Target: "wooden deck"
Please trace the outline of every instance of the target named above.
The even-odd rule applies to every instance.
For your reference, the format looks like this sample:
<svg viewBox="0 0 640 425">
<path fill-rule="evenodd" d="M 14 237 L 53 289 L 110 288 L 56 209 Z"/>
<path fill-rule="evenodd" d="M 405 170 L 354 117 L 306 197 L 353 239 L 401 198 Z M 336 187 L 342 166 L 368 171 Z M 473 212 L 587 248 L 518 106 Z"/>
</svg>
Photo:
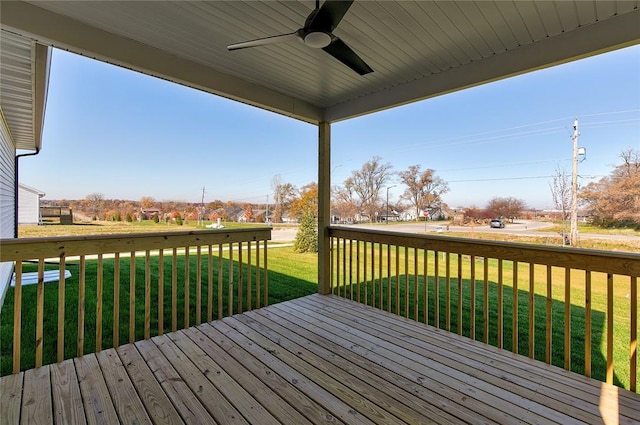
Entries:
<svg viewBox="0 0 640 425">
<path fill-rule="evenodd" d="M 495 423 L 626 424 L 640 423 L 640 396 L 557 368 L 333 296 L 313 295 L 173 333 L 32 370 L 0 379 L 1 423 L 52 423 L 63 424 L 94 423 L 285 424 Z"/>
</svg>

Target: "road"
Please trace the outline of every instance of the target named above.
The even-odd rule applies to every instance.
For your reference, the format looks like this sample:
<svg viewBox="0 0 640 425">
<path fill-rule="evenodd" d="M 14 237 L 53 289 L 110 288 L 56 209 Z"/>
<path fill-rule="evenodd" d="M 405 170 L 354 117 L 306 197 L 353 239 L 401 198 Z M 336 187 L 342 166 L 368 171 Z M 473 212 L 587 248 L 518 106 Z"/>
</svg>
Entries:
<svg viewBox="0 0 640 425">
<path fill-rule="evenodd" d="M 471 227 L 449 225 L 447 230 L 447 223 L 439 222 L 419 222 L 395 223 L 390 225 L 370 224 L 365 223 L 350 225 L 347 227 L 352 228 L 374 229 L 417 234 L 431 233 L 466 232 L 508 234 L 520 236 L 531 236 L 556 238 L 560 236 L 556 232 L 540 231 L 554 226 L 550 223 L 531 220 L 518 220 L 513 223 L 507 223 L 505 228 L 501 229 L 495 228 L 491 228 L 487 225 Z M 580 234 L 580 239 L 591 239 L 627 241 L 640 241 L 640 236 L 628 235 L 602 234 Z M 296 226 L 286 228 L 275 228 L 272 233 L 272 241 L 277 242 L 290 242 L 294 240 L 297 230 Z"/>
</svg>

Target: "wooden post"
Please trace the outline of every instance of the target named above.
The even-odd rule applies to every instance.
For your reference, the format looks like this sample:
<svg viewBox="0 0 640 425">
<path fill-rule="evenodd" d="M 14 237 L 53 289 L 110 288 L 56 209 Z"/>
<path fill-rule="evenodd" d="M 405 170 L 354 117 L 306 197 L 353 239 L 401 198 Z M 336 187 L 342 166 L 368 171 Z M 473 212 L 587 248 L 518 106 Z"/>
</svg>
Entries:
<svg viewBox="0 0 640 425">
<path fill-rule="evenodd" d="M 319 127 L 318 140 L 318 293 L 323 294 L 330 294 L 330 263 L 329 234 L 328 227 L 330 223 L 330 197 L 331 191 L 330 168 L 330 123 L 326 122 L 320 122 L 318 126 Z"/>
</svg>

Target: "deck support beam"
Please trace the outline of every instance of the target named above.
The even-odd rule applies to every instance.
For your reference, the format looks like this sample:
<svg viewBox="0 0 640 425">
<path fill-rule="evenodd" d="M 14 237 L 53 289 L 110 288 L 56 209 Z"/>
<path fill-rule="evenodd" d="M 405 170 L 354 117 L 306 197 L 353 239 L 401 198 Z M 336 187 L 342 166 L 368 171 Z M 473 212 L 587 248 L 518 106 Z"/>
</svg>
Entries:
<svg viewBox="0 0 640 425">
<path fill-rule="evenodd" d="M 330 250 L 329 233 L 328 229 L 331 214 L 330 209 L 331 187 L 330 171 L 331 149 L 330 122 L 320 122 L 318 125 L 318 230 L 318 293 L 322 294 L 326 294 L 330 293 Z"/>
</svg>

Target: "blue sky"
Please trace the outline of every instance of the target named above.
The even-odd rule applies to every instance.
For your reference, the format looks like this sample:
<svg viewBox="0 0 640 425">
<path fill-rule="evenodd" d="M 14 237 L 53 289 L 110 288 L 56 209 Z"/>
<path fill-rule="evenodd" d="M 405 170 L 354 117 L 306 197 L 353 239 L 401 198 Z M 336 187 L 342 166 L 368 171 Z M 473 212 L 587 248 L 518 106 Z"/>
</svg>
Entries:
<svg viewBox="0 0 640 425">
<path fill-rule="evenodd" d="M 53 56 L 42 148 L 40 155 L 20 159 L 20 181 L 46 192 L 46 199 L 82 199 L 96 191 L 108 198 L 138 200 L 146 195 L 159 200 L 200 201 L 205 186 L 205 203 L 216 199 L 260 203 L 272 198 L 271 181 L 274 175 L 299 187 L 316 180 L 317 127 L 252 107 L 62 51 L 55 50 Z M 444 199 L 450 206 L 484 206 L 490 198 L 512 196 L 523 200 L 533 208 L 553 208 L 549 184 L 557 167 L 571 171 L 573 119 L 578 118 L 580 131 L 579 144 L 587 149 L 587 159 L 579 164 L 580 183 L 585 184 L 608 174 L 624 149 L 640 149 L 640 45 L 338 123 L 332 125 L 332 152 L 333 184 L 338 184 L 375 155 L 392 164 L 396 172 L 415 164 L 434 169 L 451 186 Z M 400 184 L 388 192 L 394 201 L 403 191 Z"/>
</svg>

